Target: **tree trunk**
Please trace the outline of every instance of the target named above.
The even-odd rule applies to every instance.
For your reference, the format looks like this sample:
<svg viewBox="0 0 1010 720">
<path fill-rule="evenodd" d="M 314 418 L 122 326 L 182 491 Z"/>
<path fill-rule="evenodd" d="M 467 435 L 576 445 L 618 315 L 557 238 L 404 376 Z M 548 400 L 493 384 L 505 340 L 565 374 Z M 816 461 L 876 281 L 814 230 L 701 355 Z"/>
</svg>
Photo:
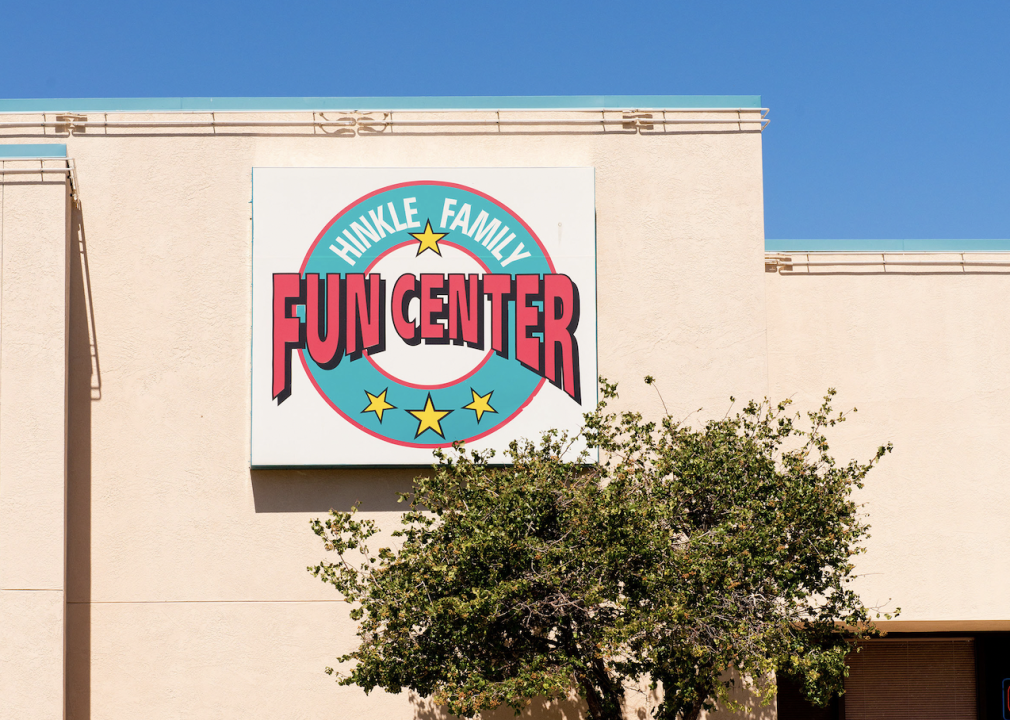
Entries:
<svg viewBox="0 0 1010 720">
<path fill-rule="evenodd" d="M 621 703 L 621 696 L 601 661 L 596 661 L 600 664 L 598 668 L 594 662 L 594 671 L 592 676 L 586 675 L 580 677 L 579 681 L 584 691 L 590 718 L 594 720 L 622 720 Z M 600 669 L 603 673 L 603 677 L 600 676 Z"/>
<path fill-rule="evenodd" d="M 703 707 L 705 698 L 701 698 L 694 703 L 692 705 L 684 715 L 684 720 L 699 720 Z"/>
<path fill-rule="evenodd" d="M 580 682 L 584 691 L 590 718 L 593 720 L 604 720 L 603 711 L 601 702 L 598 693 L 590 680 L 586 677 L 581 677 Z"/>
<path fill-rule="evenodd" d="M 708 699 L 711 695 L 714 689 L 713 685 L 706 684 L 701 687 L 695 687 L 694 690 L 697 696 L 696 701 L 683 713 L 683 720 L 699 720 L 705 704 Z M 704 672 L 709 672 L 710 668 L 704 668 Z"/>
</svg>

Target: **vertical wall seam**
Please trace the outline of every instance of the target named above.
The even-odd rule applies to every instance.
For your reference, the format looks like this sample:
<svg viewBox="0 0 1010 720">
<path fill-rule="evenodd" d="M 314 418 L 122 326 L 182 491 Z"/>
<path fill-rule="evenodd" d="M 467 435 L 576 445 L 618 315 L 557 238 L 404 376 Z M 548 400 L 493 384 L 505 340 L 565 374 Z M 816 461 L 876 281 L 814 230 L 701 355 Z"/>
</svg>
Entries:
<svg viewBox="0 0 1010 720">
<path fill-rule="evenodd" d="M 64 281 L 64 385 L 63 476 L 63 596 L 61 630 L 62 640 L 62 675 L 61 682 L 63 719 L 67 714 L 67 606 L 67 563 L 69 542 L 68 525 L 68 468 L 69 438 L 69 378 L 70 318 L 70 271 L 72 219 L 73 212 L 72 181 L 68 160 L 68 171 L 65 177 L 65 190 Z"/>
<path fill-rule="evenodd" d="M 3 261 L 3 247 L 4 243 L 3 228 L 4 194 L 7 188 L 7 176 L 0 176 L 0 399 L 3 399 L 3 272 L 4 268 Z M 0 160 L 0 171 L 8 166 L 4 161 Z M 3 437 L 3 427 L 0 423 L 0 438 Z M 0 412 L 0 422 L 3 423 L 3 414 Z M 0 477 L 0 486 L 3 485 L 3 479 Z M 4 488 L 0 487 L 0 494 L 1 496 Z"/>
<path fill-rule="evenodd" d="M 6 175 L 0 175 L 0 402 L 2 402 L 3 356 L 3 309 L 4 287 L 4 221 L 5 197 Z M 2 413 L 0 413 L 0 439 L 3 435 L 2 420 Z M 0 170 L 5 169 L 5 161 L 0 160 Z M 0 497 L 2 497 L 2 478 L 0 478 Z"/>
</svg>

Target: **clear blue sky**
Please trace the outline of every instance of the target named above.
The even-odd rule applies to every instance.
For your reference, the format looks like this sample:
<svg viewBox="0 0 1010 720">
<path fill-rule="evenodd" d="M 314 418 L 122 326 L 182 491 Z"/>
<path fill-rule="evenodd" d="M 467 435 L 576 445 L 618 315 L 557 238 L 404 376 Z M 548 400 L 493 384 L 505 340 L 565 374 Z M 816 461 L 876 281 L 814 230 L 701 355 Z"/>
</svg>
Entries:
<svg viewBox="0 0 1010 720">
<path fill-rule="evenodd" d="M 773 122 L 764 134 L 766 234 L 769 238 L 1010 238 L 1010 0 L 843 2 L 613 2 L 479 2 L 259 2 L 81 2 L 0 0 L 0 97 L 519 95 L 602 94 L 760 94 Z"/>
</svg>

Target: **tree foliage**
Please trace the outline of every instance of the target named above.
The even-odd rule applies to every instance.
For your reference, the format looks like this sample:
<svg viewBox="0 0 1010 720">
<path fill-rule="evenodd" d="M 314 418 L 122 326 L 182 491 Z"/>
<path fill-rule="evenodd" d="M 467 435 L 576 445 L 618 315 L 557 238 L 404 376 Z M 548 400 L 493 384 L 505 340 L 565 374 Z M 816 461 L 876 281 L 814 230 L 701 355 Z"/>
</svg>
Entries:
<svg viewBox="0 0 1010 720">
<path fill-rule="evenodd" d="M 338 660 L 350 664 L 339 683 L 398 692 L 407 687 L 465 717 L 506 704 L 519 712 L 534 697 L 560 698 L 577 691 L 594 720 L 621 718 L 626 687 L 641 680 L 663 688 L 656 718 L 692 720 L 727 697 L 730 668 L 754 680 L 759 694 L 770 699 L 776 672 L 798 678 L 807 697 L 821 705 L 843 689 L 844 659 L 855 640 L 875 634 L 870 612 L 851 588 L 854 560 L 869 529 L 850 495 L 891 446 L 882 446 L 868 462 L 840 464 L 830 455 L 825 431 L 847 417 L 832 412 L 833 389 L 806 419 L 788 412 L 788 403 L 751 402 L 736 414 L 695 427 L 665 415 L 657 424 L 634 412 L 607 412 L 617 387 L 602 381 L 603 402 L 586 419 L 584 440 L 603 455 L 599 464 L 566 459 L 572 440 L 552 430 L 538 442 L 512 443 L 506 465 L 491 465 L 491 455 L 457 448 L 439 456 L 432 475 L 417 477 L 392 543 L 373 552 L 368 544 L 380 531 L 374 521 L 339 511 L 311 525 L 337 558 L 308 569 L 341 592 L 359 626 L 360 646 Z"/>
</svg>

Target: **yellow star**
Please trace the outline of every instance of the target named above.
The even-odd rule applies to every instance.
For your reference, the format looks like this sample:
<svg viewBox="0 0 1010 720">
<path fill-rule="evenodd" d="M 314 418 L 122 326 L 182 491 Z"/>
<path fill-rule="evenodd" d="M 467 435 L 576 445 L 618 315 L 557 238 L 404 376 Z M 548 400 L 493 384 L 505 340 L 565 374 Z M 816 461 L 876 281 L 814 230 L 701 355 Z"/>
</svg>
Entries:
<svg viewBox="0 0 1010 720">
<path fill-rule="evenodd" d="M 427 220 L 425 228 L 422 233 L 408 233 L 413 237 L 420 242 L 417 252 L 418 256 L 424 251 L 429 249 L 433 250 L 436 254 L 441 255 L 437 242 L 449 233 L 434 233 L 431 228 L 430 220 Z"/>
<path fill-rule="evenodd" d="M 431 429 L 443 438 L 445 438 L 440 426 L 440 421 L 453 411 L 440 411 L 435 409 L 429 392 L 425 405 L 422 410 L 408 410 L 409 413 L 419 420 L 419 423 L 415 438 L 420 436 L 426 430 Z"/>
<path fill-rule="evenodd" d="M 488 412 L 497 414 L 497 411 L 490 405 L 489 401 L 493 391 L 484 396 L 479 395 L 476 391 L 471 388 L 471 391 L 473 399 L 471 403 L 463 407 L 463 409 L 470 409 L 475 411 L 478 424 L 484 413 Z"/>
<path fill-rule="evenodd" d="M 384 410 L 393 409 L 396 407 L 386 401 L 387 388 L 381 392 L 378 396 L 372 394 L 365 391 L 366 395 L 369 400 L 369 405 L 361 413 L 374 412 L 380 423 L 382 422 Z"/>
</svg>

